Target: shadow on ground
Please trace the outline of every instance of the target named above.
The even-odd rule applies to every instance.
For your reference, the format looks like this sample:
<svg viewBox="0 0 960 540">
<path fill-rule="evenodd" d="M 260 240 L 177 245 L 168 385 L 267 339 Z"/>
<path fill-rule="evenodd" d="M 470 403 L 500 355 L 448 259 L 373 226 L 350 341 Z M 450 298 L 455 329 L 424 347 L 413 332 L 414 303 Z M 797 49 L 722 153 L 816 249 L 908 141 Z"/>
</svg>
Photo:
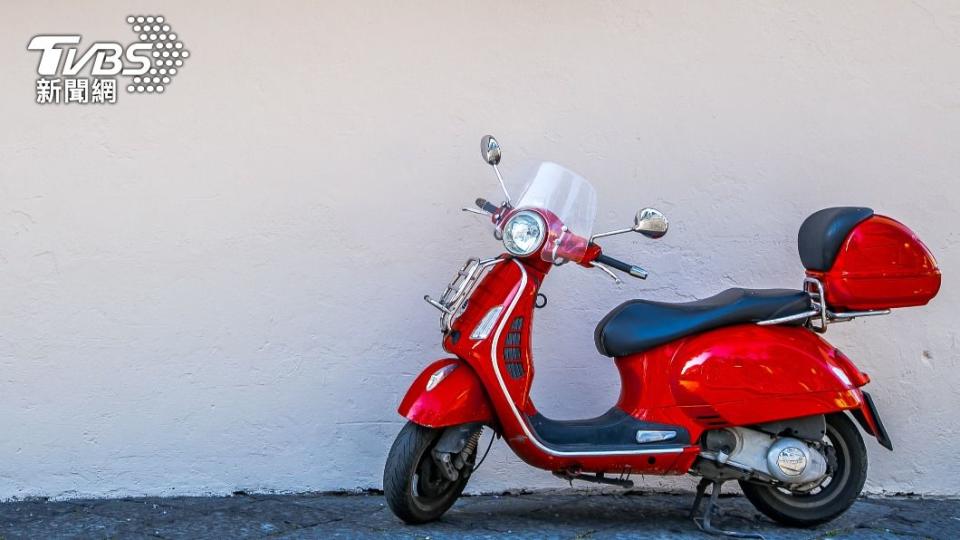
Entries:
<svg viewBox="0 0 960 540">
<path fill-rule="evenodd" d="M 624 494 L 598 494 L 564 490 L 529 494 L 463 497 L 438 523 L 415 527 L 402 525 L 385 506 L 382 496 L 314 494 L 292 495 L 243 495 L 226 497 L 137 498 L 109 500 L 78 500 L 59 502 L 23 501 L 0 504 L 0 537 L 7 539 L 30 538 L 168 538 L 172 539 L 241 538 L 413 538 L 421 539 L 472 538 L 555 538 L 562 539 L 651 538 L 708 538 L 686 516 L 693 495 L 631 492 Z M 767 538 L 803 539 L 820 538 L 921 538 L 960 539 L 960 501 L 911 498 L 869 498 L 858 501 L 848 512 L 831 523 L 815 529 L 792 529 L 780 527 L 759 515 L 745 499 L 737 496 L 721 498 L 722 515 L 716 522 L 727 529 L 763 534 Z"/>
</svg>

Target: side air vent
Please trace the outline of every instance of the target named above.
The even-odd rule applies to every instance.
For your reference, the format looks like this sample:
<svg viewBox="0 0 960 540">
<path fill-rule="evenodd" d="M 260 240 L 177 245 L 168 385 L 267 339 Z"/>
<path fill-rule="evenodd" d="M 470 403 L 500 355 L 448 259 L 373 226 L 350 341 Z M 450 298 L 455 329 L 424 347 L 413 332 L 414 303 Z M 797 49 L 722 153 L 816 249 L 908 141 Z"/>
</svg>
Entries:
<svg viewBox="0 0 960 540">
<path fill-rule="evenodd" d="M 503 352 L 503 357 L 508 374 L 514 379 L 519 379 L 525 376 L 525 370 L 522 359 L 523 341 L 522 333 L 524 317 L 517 317 L 512 321 L 504 342 L 505 346 Z"/>
</svg>

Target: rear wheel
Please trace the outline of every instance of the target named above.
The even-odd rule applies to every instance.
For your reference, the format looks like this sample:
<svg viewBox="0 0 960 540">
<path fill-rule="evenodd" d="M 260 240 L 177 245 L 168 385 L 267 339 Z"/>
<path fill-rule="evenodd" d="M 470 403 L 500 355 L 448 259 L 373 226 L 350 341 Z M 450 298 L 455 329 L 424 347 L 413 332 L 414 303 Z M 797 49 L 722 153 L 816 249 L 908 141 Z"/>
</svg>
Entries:
<svg viewBox="0 0 960 540">
<path fill-rule="evenodd" d="M 442 474 L 432 455 L 432 451 L 444 430 L 425 427 L 409 421 L 399 433 L 391 449 L 385 466 L 383 483 L 385 499 L 395 515 L 409 524 L 420 524 L 436 520 L 450 508 L 462 492 L 469 479 L 475 455 L 475 448 L 455 481 L 449 481 Z"/>
<path fill-rule="evenodd" d="M 810 527 L 830 521 L 844 512 L 853 504 L 863 488 L 867 472 L 867 455 L 863 440 L 858 429 L 844 413 L 827 416 L 824 445 L 833 447 L 829 451 L 835 455 L 835 462 L 824 479 L 816 486 L 806 488 L 802 491 L 791 491 L 785 488 L 741 481 L 740 485 L 745 495 L 756 508 L 775 521 L 791 526 Z"/>
</svg>

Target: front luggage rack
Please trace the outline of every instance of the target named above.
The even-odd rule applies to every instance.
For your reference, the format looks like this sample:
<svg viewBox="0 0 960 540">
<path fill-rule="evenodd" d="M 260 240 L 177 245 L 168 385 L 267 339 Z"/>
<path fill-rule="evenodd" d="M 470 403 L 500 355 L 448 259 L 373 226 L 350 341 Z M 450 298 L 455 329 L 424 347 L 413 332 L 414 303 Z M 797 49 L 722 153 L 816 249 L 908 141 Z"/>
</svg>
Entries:
<svg viewBox="0 0 960 540">
<path fill-rule="evenodd" d="M 805 277 L 803 284 L 803 289 L 810 296 L 811 306 L 810 310 L 796 314 L 762 321 L 756 323 L 763 326 L 776 325 L 806 319 L 806 326 L 817 333 L 825 333 L 829 324 L 849 321 L 859 317 L 886 315 L 891 313 L 891 309 L 863 311 L 835 312 L 831 311 L 826 304 L 823 283 L 814 277 Z"/>
<path fill-rule="evenodd" d="M 485 270 L 503 261 L 501 258 L 486 259 L 470 258 L 465 263 L 437 301 L 428 295 L 424 295 L 424 300 L 431 305 L 441 311 L 440 324 L 441 332 L 446 333 L 451 329 L 453 321 L 461 312 L 474 287 Z"/>
</svg>

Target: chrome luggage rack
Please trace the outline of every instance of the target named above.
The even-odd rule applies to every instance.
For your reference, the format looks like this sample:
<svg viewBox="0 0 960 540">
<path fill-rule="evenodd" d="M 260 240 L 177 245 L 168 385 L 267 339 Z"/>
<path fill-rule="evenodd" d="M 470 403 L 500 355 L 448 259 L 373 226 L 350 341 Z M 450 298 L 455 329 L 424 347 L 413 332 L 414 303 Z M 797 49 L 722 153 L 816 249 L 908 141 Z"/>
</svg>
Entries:
<svg viewBox="0 0 960 540">
<path fill-rule="evenodd" d="M 441 332 L 446 333 L 451 329 L 453 321 L 459 316 L 476 284 L 487 269 L 506 259 L 496 258 L 482 260 L 477 258 L 469 258 L 458 272 L 439 299 L 435 300 L 428 295 L 424 295 L 424 300 L 431 305 L 441 311 L 440 325 Z"/>
<path fill-rule="evenodd" d="M 808 319 L 805 324 L 809 328 L 819 333 L 826 332 L 828 325 L 832 323 L 849 321 L 859 317 L 886 315 L 891 313 L 891 309 L 864 311 L 836 312 L 831 311 L 826 304 L 823 283 L 814 277 L 805 277 L 803 284 L 803 289 L 810 296 L 811 304 L 811 310 L 792 315 L 760 321 L 756 324 L 764 326 L 781 324 L 799 320 Z M 819 324 L 815 324 L 818 320 Z"/>
</svg>

